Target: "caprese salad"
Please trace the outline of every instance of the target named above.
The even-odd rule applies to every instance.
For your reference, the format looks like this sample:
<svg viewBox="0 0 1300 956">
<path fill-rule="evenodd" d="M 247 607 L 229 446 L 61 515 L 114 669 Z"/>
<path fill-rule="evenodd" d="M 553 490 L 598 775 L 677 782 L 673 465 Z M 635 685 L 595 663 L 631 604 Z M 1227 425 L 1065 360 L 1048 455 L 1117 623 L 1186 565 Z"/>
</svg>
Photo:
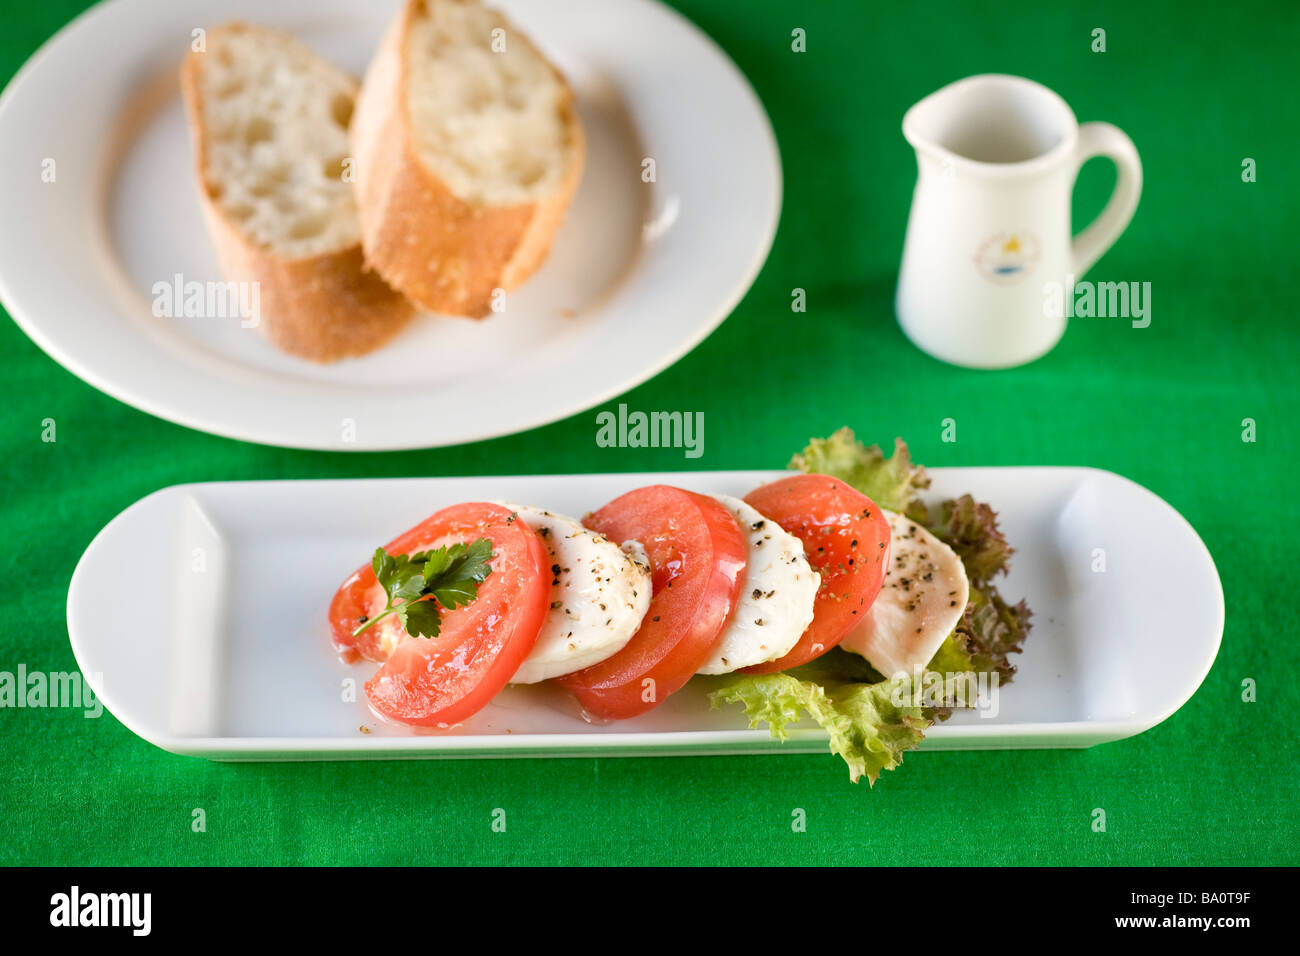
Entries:
<svg viewBox="0 0 1300 956">
<path fill-rule="evenodd" d="M 451 727 L 476 713 L 508 684 L 552 681 L 572 694 L 593 718 L 615 720 L 643 715 L 695 678 L 708 682 L 713 706 L 741 703 L 754 727 L 765 722 L 778 738 L 806 714 L 828 730 L 833 750 L 848 762 L 852 779 L 875 779 L 921 741 L 925 727 L 971 701 L 901 695 L 900 686 L 929 669 L 1012 676 L 1008 655 L 1017 652 L 1029 628 L 1029 608 L 1004 602 L 992 584 L 1012 555 L 991 508 L 965 496 L 928 508 L 916 494 L 930 484 L 900 439 L 891 458 L 842 429 L 827 439 L 815 440 L 790 463 L 796 473 L 756 488 L 742 500 L 658 484 L 632 490 L 580 519 L 513 502 L 471 502 L 444 508 L 381 548 L 338 589 L 328 611 L 333 642 L 346 661 L 369 660 L 380 665 L 365 687 L 371 710 L 386 720 L 414 727 Z"/>
</svg>

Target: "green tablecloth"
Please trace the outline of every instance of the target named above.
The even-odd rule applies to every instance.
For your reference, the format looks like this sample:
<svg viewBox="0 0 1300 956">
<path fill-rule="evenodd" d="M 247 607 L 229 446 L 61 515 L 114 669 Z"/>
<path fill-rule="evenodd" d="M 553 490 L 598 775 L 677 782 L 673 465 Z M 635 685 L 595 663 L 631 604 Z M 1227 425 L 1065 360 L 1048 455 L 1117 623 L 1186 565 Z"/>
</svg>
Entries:
<svg viewBox="0 0 1300 956">
<path fill-rule="evenodd" d="M 5 367 L 1 574 L 8 587 L 0 631 L 0 671 L 74 669 L 63 613 L 68 580 L 81 551 L 107 521 L 139 497 L 168 484 L 200 480 L 781 467 L 806 438 L 849 423 L 872 442 L 904 435 L 927 465 L 1092 465 L 1130 476 L 1171 502 L 1199 530 L 1218 564 L 1227 599 L 1227 629 L 1216 665 L 1195 697 L 1167 722 L 1136 738 L 1084 751 L 916 753 L 872 790 L 852 785 L 832 755 L 657 759 L 506 760 L 225 765 L 170 755 L 138 739 L 109 715 L 90 721 L 74 710 L 0 710 L 0 862 L 72 864 L 401 863 L 1043 863 L 1142 864 L 1300 862 L 1297 793 L 1295 641 L 1300 625 L 1291 533 L 1296 527 L 1299 323 L 1295 317 L 1297 188 L 1296 4 L 1109 4 L 1065 10 L 1038 3 L 970 4 L 679 0 L 678 5 L 736 59 L 766 104 L 780 141 L 785 173 L 784 214 L 772 254 L 755 285 L 728 321 L 689 357 L 625 397 L 634 409 L 688 408 L 706 413 L 705 456 L 686 462 L 679 451 L 597 448 L 594 411 L 517 436 L 450 449 L 367 455 L 296 452 L 229 441 L 168 424 L 107 398 L 54 364 L 11 323 L 0 324 Z M 916 166 L 898 128 L 905 107 L 952 79 L 986 70 L 1026 75 L 1059 90 L 1082 120 L 1109 120 L 1129 132 L 1143 156 L 1147 183 L 1134 224 L 1089 278 L 1153 283 L 1151 326 L 1137 331 L 1124 320 L 1077 320 L 1051 355 L 1022 370 L 981 374 L 943 366 L 910 347 L 893 321 L 891 298 Z M 10 9 L 0 40 L 0 77 L 6 79 L 84 3 L 55 0 Z M 1114 181 L 1111 166 L 1090 163 L 1075 194 L 1076 222 L 1092 217 Z M 959 442 L 940 442 L 940 421 L 958 419 Z M 792 288 L 807 290 L 807 314 L 790 313 Z M 39 222 L 2 224 L 40 242 Z M 807 53 L 791 52 L 792 28 L 807 30 Z M 1243 158 L 1257 160 L 1258 182 L 1242 183 Z M 1093 28 L 1107 30 L 1107 52 L 1090 51 Z M 57 443 L 41 442 L 43 419 L 57 420 Z M 207 832 L 191 832 L 193 808 L 206 810 Z M 806 833 L 791 831 L 794 807 L 807 811 Z M 507 832 L 492 831 L 493 809 L 507 809 Z M 1244 679 L 1257 681 L 1258 702 L 1241 701 Z M 1094 807 L 1107 810 L 1107 832 L 1091 829 Z M 1242 442 L 1242 419 L 1257 422 L 1257 442 Z"/>
</svg>

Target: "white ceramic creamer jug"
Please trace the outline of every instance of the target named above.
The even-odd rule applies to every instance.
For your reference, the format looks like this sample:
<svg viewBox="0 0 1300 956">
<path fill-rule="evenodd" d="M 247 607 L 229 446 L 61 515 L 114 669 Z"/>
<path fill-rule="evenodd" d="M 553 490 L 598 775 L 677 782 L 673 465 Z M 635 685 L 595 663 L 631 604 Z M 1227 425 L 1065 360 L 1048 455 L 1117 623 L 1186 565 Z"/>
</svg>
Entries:
<svg viewBox="0 0 1300 956">
<path fill-rule="evenodd" d="M 918 175 L 908 224 L 895 306 L 903 332 L 921 349 L 945 362 L 976 368 L 1004 368 L 1029 362 L 1048 352 L 1061 338 L 1067 320 L 1046 307 L 1048 283 L 1061 283 L 1066 294 L 1126 228 L 1137 206 L 1142 184 L 1141 164 L 1133 143 L 1120 129 L 1105 123 L 1078 124 L 1067 102 L 1046 87 L 1020 77 L 990 74 L 969 77 L 944 87 L 913 106 L 903 118 L 903 133 L 917 153 Z M 1071 196 L 1080 166 L 1092 156 L 1109 156 L 1119 169 L 1116 187 L 1103 212 L 1072 241 Z"/>
</svg>

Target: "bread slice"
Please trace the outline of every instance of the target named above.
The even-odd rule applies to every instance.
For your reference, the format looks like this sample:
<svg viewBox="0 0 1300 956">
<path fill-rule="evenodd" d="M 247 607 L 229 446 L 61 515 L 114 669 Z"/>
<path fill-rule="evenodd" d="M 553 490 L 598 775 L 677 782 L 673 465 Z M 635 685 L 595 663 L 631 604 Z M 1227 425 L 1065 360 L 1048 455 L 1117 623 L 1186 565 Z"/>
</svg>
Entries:
<svg viewBox="0 0 1300 956">
<path fill-rule="evenodd" d="M 389 30 L 364 77 L 351 130 L 365 261 L 397 289 L 425 310 L 479 318 L 491 311 L 494 289 L 510 290 L 526 280 L 544 260 L 581 176 L 585 147 L 572 92 L 554 66 L 499 13 L 472 0 L 408 0 Z"/>
<path fill-rule="evenodd" d="M 207 31 L 205 52 L 190 52 L 181 69 L 181 84 L 196 147 L 202 202 L 225 280 L 258 283 L 260 329 L 280 349 L 312 361 L 326 362 L 371 351 L 392 338 L 415 314 L 411 304 L 365 267 L 350 169 L 347 130 L 354 107 L 358 83 L 293 38 L 271 30 L 237 23 Z"/>
</svg>

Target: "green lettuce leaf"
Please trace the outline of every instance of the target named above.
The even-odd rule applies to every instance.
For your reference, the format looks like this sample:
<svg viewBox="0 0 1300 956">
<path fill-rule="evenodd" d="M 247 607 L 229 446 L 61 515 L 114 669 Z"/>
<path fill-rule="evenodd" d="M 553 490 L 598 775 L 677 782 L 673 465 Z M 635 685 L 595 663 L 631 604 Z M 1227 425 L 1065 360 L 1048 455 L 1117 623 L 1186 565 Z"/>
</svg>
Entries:
<svg viewBox="0 0 1300 956">
<path fill-rule="evenodd" d="M 906 512 L 907 516 L 922 525 L 951 548 L 961 559 L 972 585 L 981 586 L 1008 570 L 1010 557 L 1014 552 L 998 527 L 996 512 L 988 504 L 977 502 L 968 494 L 958 498 L 945 500 L 932 507 L 928 507 L 918 499 L 910 503 Z"/>
<path fill-rule="evenodd" d="M 956 630 L 944 640 L 925 669 L 939 674 L 968 674 L 976 671 L 976 667 L 963 639 Z M 953 713 L 953 706 L 931 707 L 926 710 L 926 716 L 935 721 L 946 721 Z"/>
<path fill-rule="evenodd" d="M 814 439 L 789 463 L 792 469 L 835 476 L 874 500 L 882 508 L 906 514 L 951 547 L 961 559 L 971 583 L 970 597 L 961 620 L 927 665 L 928 676 L 997 673 L 999 682 L 1009 682 L 1016 670 L 1008 655 L 1019 652 L 1030 627 L 1031 613 L 1024 601 L 1009 606 L 990 581 L 1008 570 L 1012 550 L 998 526 L 994 509 L 966 495 L 927 507 L 917 494 L 931 485 L 923 468 L 913 465 L 905 442 L 896 438 L 894 454 L 888 460 L 878 446 L 866 446 L 846 427 L 825 439 Z M 915 706 L 906 702 L 910 688 L 906 676 L 887 681 L 862 657 L 836 648 L 810 662 L 782 673 L 761 675 L 733 674 L 711 679 L 710 701 L 715 708 L 730 703 L 743 704 L 752 728 L 766 722 L 773 736 L 785 741 L 788 726 L 810 716 L 829 733 L 831 750 L 845 759 L 854 782 L 865 776 L 872 785 L 882 772 L 902 763 L 903 753 L 920 745 L 926 728 L 951 716 L 955 700 L 949 697 L 947 706 Z M 951 684 L 939 683 L 940 692 L 950 692 Z"/>
<path fill-rule="evenodd" d="M 896 438 L 893 457 L 887 459 L 878 445 L 867 446 L 857 440 L 852 430 L 844 426 L 826 439 L 812 439 L 803 452 L 793 457 L 788 467 L 805 472 L 830 475 L 840 479 L 873 500 L 880 508 L 902 513 L 914 499 L 916 492 L 929 487 L 930 482 L 923 469 L 912 464 L 908 448 L 901 438 Z"/>
<path fill-rule="evenodd" d="M 716 688 L 709 694 L 712 706 L 719 708 L 728 703 L 742 703 L 752 729 L 766 722 L 773 737 L 785 741 L 788 726 L 809 715 L 829 734 L 831 751 L 846 760 L 853 783 L 865 776 L 872 786 L 882 772 L 900 766 L 904 752 L 918 746 L 929 723 L 920 707 L 895 704 L 894 697 L 901 693 L 899 681 L 882 680 L 874 683 L 828 682 L 824 685 L 795 676 L 794 672 L 755 675 L 733 674 L 716 679 Z"/>
<path fill-rule="evenodd" d="M 991 585 L 982 590 L 972 586 L 969 600 L 962 617 L 952 634 L 947 637 L 926 667 L 927 671 L 942 674 L 998 674 L 998 685 L 1011 682 L 1017 667 L 1009 661 L 1009 654 L 1019 653 L 1030 628 L 1031 611 L 1024 600 L 1015 605 L 1009 605 Z M 951 716 L 952 707 L 931 707 L 925 715 L 940 722 Z M 966 707 L 974 703 L 967 697 Z"/>
<path fill-rule="evenodd" d="M 791 467 L 809 472 L 834 475 L 873 499 L 880 507 L 905 513 L 954 550 L 962 561 L 971 585 L 970 599 L 961 621 L 936 654 L 927 669 L 943 673 L 974 672 L 999 674 L 1000 681 L 1010 681 L 1016 670 L 1008 655 L 1019 652 L 1030 627 L 1031 614 L 1024 601 L 1009 606 L 991 581 L 1008 570 L 1013 550 L 1000 529 L 994 509 L 967 494 L 928 506 L 916 494 L 931 484 L 922 467 L 913 464 L 905 442 L 896 438 L 894 456 L 886 460 L 879 446 L 865 446 L 849 428 L 841 428 L 826 439 L 812 439 L 802 453 L 793 457 Z M 946 719 L 948 712 L 940 708 L 931 714 L 938 719 Z"/>
<path fill-rule="evenodd" d="M 946 638 L 927 665 L 927 669 L 943 673 L 953 673 L 970 671 L 975 669 L 973 660 L 964 640 L 955 632 Z"/>
<path fill-rule="evenodd" d="M 1009 655 L 1021 652 L 1023 643 L 1029 632 L 1032 613 L 1024 600 L 1010 606 L 994 587 L 978 588 L 972 586 L 967 607 L 950 640 L 957 642 L 969 657 L 971 663 L 968 669 L 983 673 L 997 672 L 1001 683 L 1011 682 L 1017 667 L 1008 660 Z M 931 669 L 939 669 L 932 664 Z"/>
</svg>

